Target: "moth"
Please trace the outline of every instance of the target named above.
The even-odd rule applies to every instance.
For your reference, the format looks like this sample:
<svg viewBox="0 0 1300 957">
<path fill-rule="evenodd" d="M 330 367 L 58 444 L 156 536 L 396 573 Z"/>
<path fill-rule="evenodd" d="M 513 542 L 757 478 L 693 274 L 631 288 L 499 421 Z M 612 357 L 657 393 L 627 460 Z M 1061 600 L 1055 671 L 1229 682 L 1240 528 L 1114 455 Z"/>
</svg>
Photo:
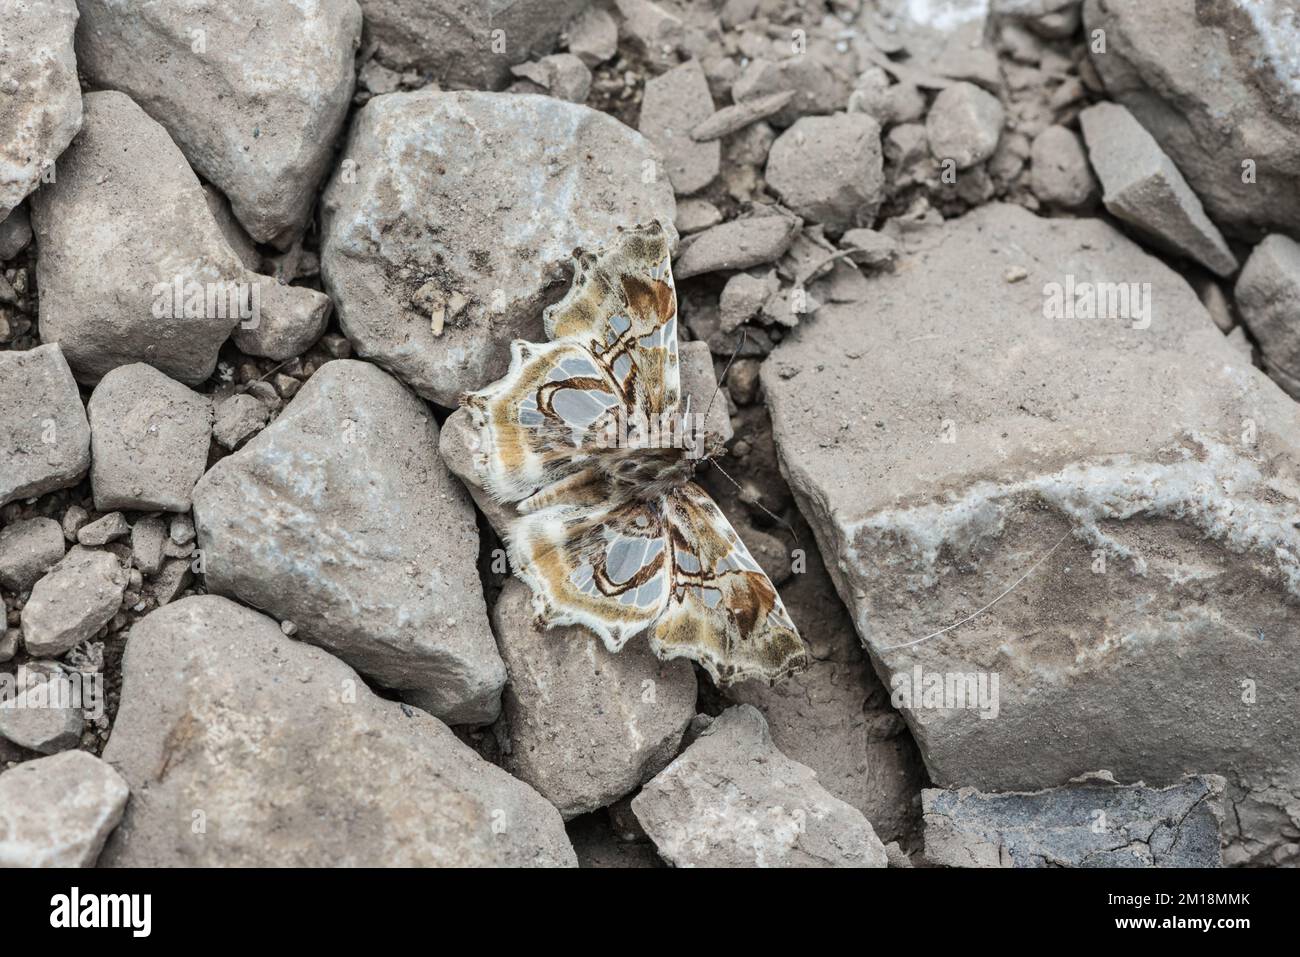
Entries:
<svg viewBox="0 0 1300 957">
<path fill-rule="evenodd" d="M 716 450 L 702 443 L 702 415 L 680 407 L 677 313 L 668 239 L 660 223 L 622 230 L 600 255 L 574 250 L 574 280 L 566 296 L 543 313 L 548 343 L 512 342 L 510 367 L 501 380 L 461 398 L 479 435 L 475 463 L 488 494 L 515 507 L 504 536 L 513 571 L 530 586 L 537 619 L 547 627 L 580 625 L 595 633 L 612 653 L 643 632 L 660 660 L 685 657 L 699 663 L 719 686 L 753 678 L 774 682 L 806 666 L 808 653 L 776 590 L 711 497 L 691 477 Z"/>
</svg>

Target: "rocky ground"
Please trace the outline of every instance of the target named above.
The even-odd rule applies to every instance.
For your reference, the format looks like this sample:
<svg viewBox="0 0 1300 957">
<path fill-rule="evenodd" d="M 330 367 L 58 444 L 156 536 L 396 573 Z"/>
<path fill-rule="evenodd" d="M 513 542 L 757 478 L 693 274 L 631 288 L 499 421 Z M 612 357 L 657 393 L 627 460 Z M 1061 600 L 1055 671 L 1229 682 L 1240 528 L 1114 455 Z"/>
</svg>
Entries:
<svg viewBox="0 0 1300 957">
<path fill-rule="evenodd" d="M 101 0 L 8 0 L 0 35 L 0 780 L 0 865 L 1168 866 L 1290 865 L 1300 857 L 1300 18 L 1285 0 L 528 0 L 492 5 L 420 0 L 119 4 Z M 812 650 L 811 668 L 780 685 L 718 689 L 684 660 L 663 664 L 635 642 L 616 657 L 580 629 L 540 632 L 499 547 L 500 512 L 477 486 L 457 397 L 503 372 L 512 338 L 542 339 L 540 311 L 565 292 L 570 249 L 601 247 L 617 227 L 657 219 L 675 225 L 684 387 L 703 408 L 732 357 L 711 428 L 729 441 L 724 468 L 701 476 L 774 582 Z"/>
</svg>

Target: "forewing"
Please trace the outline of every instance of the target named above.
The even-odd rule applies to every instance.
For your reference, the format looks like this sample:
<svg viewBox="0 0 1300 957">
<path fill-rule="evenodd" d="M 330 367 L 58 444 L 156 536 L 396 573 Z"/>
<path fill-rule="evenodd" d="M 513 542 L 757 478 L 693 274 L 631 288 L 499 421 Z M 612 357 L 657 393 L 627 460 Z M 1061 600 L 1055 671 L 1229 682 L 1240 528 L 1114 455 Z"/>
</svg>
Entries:
<svg viewBox="0 0 1300 957">
<path fill-rule="evenodd" d="M 624 403 L 621 393 L 602 363 L 574 339 L 536 345 L 518 340 L 512 344 L 512 360 L 506 375 L 486 388 L 461 398 L 477 426 L 479 441 L 477 465 L 486 489 L 501 502 L 517 502 L 585 470 L 591 463 L 602 424 Z"/>
<path fill-rule="evenodd" d="M 667 605 L 650 637 L 652 650 L 663 660 L 684 656 L 700 663 L 720 686 L 752 678 L 773 682 L 807 666 L 807 650 L 774 587 L 711 497 L 695 484 L 688 483 L 666 495 L 663 506 L 671 584 Z"/>
<path fill-rule="evenodd" d="M 513 520 L 507 533 L 510 559 L 516 574 L 532 588 L 536 614 L 549 626 L 581 624 L 596 633 L 611 652 L 618 652 L 628 639 L 646 629 L 662 614 L 667 600 L 668 580 L 662 501 L 624 498 L 622 489 L 594 473 L 591 481 L 568 488 L 562 499 Z"/>
<path fill-rule="evenodd" d="M 647 416 L 676 411 L 680 398 L 676 298 L 671 269 L 669 240 L 662 227 L 656 223 L 621 231 L 615 241 L 598 256 L 576 250 L 574 280 L 566 297 L 546 310 L 544 317 L 547 335 L 554 340 L 572 338 L 583 343 L 607 367 L 626 398 L 630 412 L 640 411 Z"/>
</svg>

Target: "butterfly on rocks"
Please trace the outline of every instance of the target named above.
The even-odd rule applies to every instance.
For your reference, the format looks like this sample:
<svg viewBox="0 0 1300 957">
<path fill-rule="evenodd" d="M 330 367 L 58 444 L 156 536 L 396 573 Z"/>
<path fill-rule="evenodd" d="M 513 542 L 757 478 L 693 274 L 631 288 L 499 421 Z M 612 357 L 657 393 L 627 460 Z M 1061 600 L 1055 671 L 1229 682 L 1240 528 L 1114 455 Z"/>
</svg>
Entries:
<svg viewBox="0 0 1300 957">
<path fill-rule="evenodd" d="M 718 451 L 704 434 L 705 414 L 682 407 L 677 344 L 677 308 L 667 235 L 657 223 L 623 230 L 599 256 L 576 249 L 573 284 L 566 296 L 543 313 L 548 343 L 513 342 L 509 371 L 492 385 L 462 397 L 478 435 L 475 466 L 489 495 L 514 507 L 505 535 L 512 569 L 531 588 L 536 615 L 544 626 L 581 625 L 595 633 L 612 653 L 643 632 L 659 659 L 687 658 L 698 662 L 720 686 L 752 678 L 774 682 L 806 666 L 807 650 L 774 587 L 710 496 L 691 480 L 697 467 Z"/>
</svg>

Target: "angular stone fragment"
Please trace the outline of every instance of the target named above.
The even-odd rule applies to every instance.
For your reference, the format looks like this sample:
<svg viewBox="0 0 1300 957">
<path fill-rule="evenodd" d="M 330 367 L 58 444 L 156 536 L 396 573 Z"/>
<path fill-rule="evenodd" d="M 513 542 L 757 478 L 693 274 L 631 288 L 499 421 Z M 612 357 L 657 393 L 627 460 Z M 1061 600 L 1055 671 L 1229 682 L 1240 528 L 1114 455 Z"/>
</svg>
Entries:
<svg viewBox="0 0 1300 957">
<path fill-rule="evenodd" d="M 562 28 L 591 0 L 514 0 L 510 2 L 485 4 L 471 0 L 359 0 L 364 16 L 365 43 L 376 45 L 375 57 L 383 66 L 398 72 L 415 71 L 450 89 L 499 89 L 509 81 L 509 67 L 551 53 Z"/>
<path fill-rule="evenodd" d="M 14 258 L 27 247 L 32 238 L 30 218 L 25 205 L 12 210 L 6 219 L 0 220 L 0 261 L 6 261 Z"/>
<path fill-rule="evenodd" d="M 690 131 L 691 138 L 699 142 L 706 142 L 727 136 L 777 113 L 787 105 L 795 95 L 795 91 L 788 90 L 749 100 L 745 100 L 717 111 L 699 122 Z"/>
<path fill-rule="evenodd" d="M 749 705 L 738 705 L 714 719 L 693 744 L 642 789 L 632 803 L 633 812 L 664 858 L 676 866 L 741 867 L 886 867 L 885 850 L 860 812 L 825 792 L 810 769 L 787 758 L 772 744 L 764 717 Z"/>
<path fill-rule="evenodd" d="M 232 451 L 245 441 L 254 435 L 266 424 L 270 411 L 264 403 L 249 393 L 239 393 L 223 400 L 216 405 L 213 429 L 213 436 L 223 448 Z"/>
<path fill-rule="evenodd" d="M 0 737 L 22 748 L 42 754 L 51 755 L 74 748 L 79 744 L 84 725 L 84 719 L 79 700 L 75 696 L 71 680 L 56 667 L 42 670 L 45 674 L 31 674 L 24 665 L 18 672 L 23 681 L 12 697 L 0 697 Z"/>
<path fill-rule="evenodd" d="M 21 618 L 25 647 L 32 656 L 53 658 L 61 656 L 80 642 L 91 637 L 114 616 L 120 607 L 128 576 L 112 552 L 89 550 L 79 545 L 73 547 L 61 561 L 34 586 Z"/>
<path fill-rule="evenodd" d="M 166 527 L 160 516 L 141 516 L 133 525 L 131 531 L 131 540 L 133 563 L 145 577 L 153 577 L 162 566 L 164 555 L 164 543 L 166 536 Z"/>
<path fill-rule="evenodd" d="M 484 385 L 506 370 L 511 339 L 541 340 L 540 310 L 551 300 L 574 247 L 597 248 L 610 241 L 618 228 L 658 220 L 668 226 L 675 216 L 671 185 L 664 178 L 643 176 L 658 157 L 646 139 L 605 114 L 542 95 L 422 92 L 375 97 L 358 114 L 336 175 L 325 193 L 322 271 L 343 328 L 360 355 L 387 367 L 427 398 L 453 408 L 462 392 Z"/>
<path fill-rule="evenodd" d="M 532 785 L 568 818 L 612 804 L 662 769 L 676 753 L 684 730 L 695 713 L 696 681 L 691 664 L 683 659 L 660 663 L 644 639 L 632 639 L 618 654 L 610 654 L 594 634 L 580 626 L 546 630 L 537 627 L 528 586 L 516 578 L 507 582 L 493 610 L 494 631 L 510 677 L 503 705 L 510 746 L 505 765 L 515 776 Z"/>
<path fill-rule="evenodd" d="M 110 833 L 118 825 L 130 794 L 126 783 L 110 765 L 86 752 L 74 751 L 26 762 L 0 775 L 0 867 L 93 867 Z"/>
<path fill-rule="evenodd" d="M 577 863 L 558 812 L 530 788 L 480 758 L 439 721 L 417 709 L 377 697 L 351 668 L 322 650 L 285 637 L 275 621 L 214 595 L 184 599 L 150 614 L 132 628 L 123 661 L 122 702 L 103 758 L 121 772 L 136 794 L 101 863 L 110 866 L 572 866 Z M 202 811 L 204 829 L 193 828 L 194 811 Z"/>
<path fill-rule="evenodd" d="M 1087 152 L 1079 135 L 1062 126 L 1052 125 L 1034 138 L 1032 146 L 1031 186 L 1036 197 L 1044 203 L 1066 209 L 1078 209 L 1094 201 L 1099 191 L 1096 179 L 1089 164 Z"/>
<path fill-rule="evenodd" d="M 113 512 L 81 527 L 77 533 L 77 540 L 79 544 L 89 547 L 101 547 L 112 541 L 122 538 L 130 533 L 131 528 L 124 515 L 120 512 Z"/>
<path fill-rule="evenodd" d="M 855 229 L 847 231 L 841 236 L 840 245 L 842 249 L 850 251 L 849 257 L 854 262 L 870 267 L 881 267 L 893 262 L 900 252 L 900 244 L 896 238 L 885 233 L 869 229 Z"/>
<path fill-rule="evenodd" d="M 780 291 L 780 282 L 773 270 L 765 276 L 756 276 L 745 273 L 738 273 L 729 279 L 720 294 L 719 305 L 721 328 L 724 332 L 730 332 L 757 316 L 767 301 Z"/>
<path fill-rule="evenodd" d="M 959 82 L 941 91 L 932 105 L 926 120 L 926 128 L 931 154 L 940 161 L 952 159 L 959 170 L 965 170 L 991 157 L 997 148 L 1005 118 L 1005 109 L 996 97 L 971 83 Z"/>
<path fill-rule="evenodd" d="M 678 203 L 675 224 L 679 233 L 683 235 L 701 231 L 716 225 L 722 221 L 722 215 L 715 205 L 705 200 L 687 198 Z"/>
<path fill-rule="evenodd" d="M 239 349 L 248 355 L 264 357 L 282 361 L 303 354 L 321 337 L 327 326 L 332 306 L 329 296 L 307 287 L 286 285 L 278 282 L 267 281 L 259 284 L 260 300 L 259 315 L 253 320 L 241 322 L 233 332 L 232 338 Z"/>
<path fill-rule="evenodd" d="M 0 351 L 0 505 L 76 484 L 90 467 L 90 430 L 76 382 L 59 344 L 48 344 L 26 351 Z"/>
<path fill-rule="evenodd" d="M 476 566 L 478 540 L 471 505 L 437 456 L 438 427 L 427 407 L 379 367 L 354 360 L 339 360 L 322 365 L 272 425 L 207 472 L 194 490 L 194 515 L 209 590 L 233 596 L 299 626 L 298 639 L 323 646 L 384 686 L 415 694 L 432 711 L 452 723 L 488 722 L 496 717 L 505 671 L 493 643 Z"/>
<path fill-rule="evenodd" d="M 1285 235 L 1273 234 L 1256 246 L 1238 277 L 1234 292 L 1235 300 L 1243 321 L 1258 342 L 1266 366 L 1270 372 L 1281 372 L 1275 379 L 1295 398 L 1300 399 L 1300 392 L 1292 386 L 1300 377 L 1300 244 Z"/>
<path fill-rule="evenodd" d="M 88 406 L 92 435 L 92 484 L 96 508 L 102 511 L 120 508 L 145 511 L 189 512 L 193 488 L 205 471 L 212 429 L 212 400 L 171 379 L 147 363 L 137 363 L 112 369 L 96 386 Z"/>
<path fill-rule="evenodd" d="M 1103 202 L 1110 212 L 1156 242 L 1162 248 L 1193 259 L 1220 276 L 1232 275 L 1238 264 L 1219 231 L 1205 214 L 1200 202 L 1170 159 L 1128 109 L 1117 104 L 1104 102 L 1093 105 L 1081 113 L 1079 119 L 1088 147 L 1089 157 L 1104 189 Z"/>
<path fill-rule="evenodd" d="M 590 69 L 574 54 L 563 53 L 549 55 L 537 61 L 518 65 L 510 69 L 513 75 L 529 80 L 546 90 L 552 96 L 574 103 L 581 103 L 587 99 L 592 81 Z"/>
<path fill-rule="evenodd" d="M 166 129 L 196 171 L 212 182 L 229 198 L 235 216 L 255 240 L 286 247 L 304 230 L 351 100 L 354 82 L 354 55 L 361 35 L 361 12 L 354 0 L 316 0 L 307 4 L 259 0 L 243 0 L 236 4 L 123 4 L 110 0 L 80 0 L 81 18 L 77 32 L 78 64 L 93 85 L 125 92 Z"/>
<path fill-rule="evenodd" d="M 675 279 L 683 279 L 720 270 L 740 270 L 772 262 L 784 255 L 802 229 L 802 220 L 787 214 L 776 213 L 729 221 L 696 234 L 683 249 L 673 266 Z"/>
<path fill-rule="evenodd" d="M 4 26 L 0 34 L 0 64 L 5 64 L 0 79 L 0 221 L 4 221 L 23 199 L 43 182 L 58 175 L 56 160 L 79 131 L 82 120 L 82 104 L 72 40 L 79 13 L 74 0 L 8 0 L 3 11 Z"/>
<path fill-rule="evenodd" d="M 1085 31 L 1090 37 L 1100 30 L 1105 38 L 1104 52 L 1090 48 L 1091 61 L 1111 98 L 1129 108 L 1185 176 L 1212 220 L 1223 229 L 1256 241 L 1271 231 L 1300 235 L 1300 89 L 1295 60 L 1300 37 L 1292 3 L 1219 0 L 1090 0 L 1084 4 Z"/>
<path fill-rule="evenodd" d="M 590 68 L 612 58 L 617 51 L 618 33 L 616 20 L 607 10 L 598 6 L 589 6 L 572 19 L 566 30 L 569 52 L 577 56 Z"/>
<path fill-rule="evenodd" d="M 971 787 L 953 791 L 930 789 L 923 791 L 925 826 L 925 857 L 929 863 L 954 867 L 1163 867 L 1210 868 L 1221 866 L 1220 831 L 1224 815 L 1224 780 L 1216 776 L 1194 776 L 1162 790 L 1141 785 L 1119 786 L 1104 772 L 1083 777 L 1066 786 L 1027 793 L 983 794 Z"/>
<path fill-rule="evenodd" d="M 1083 768 L 1109 767 L 1117 777 L 1164 787 L 1188 773 L 1216 773 L 1228 779 L 1228 861 L 1268 860 L 1289 842 L 1286 808 L 1300 798 L 1300 765 L 1292 743 L 1300 733 L 1300 704 L 1288 690 L 1300 686 L 1293 646 L 1300 629 L 1300 535 L 1293 518 L 1300 506 L 1300 409 L 1228 344 L 1182 279 L 1104 222 L 1038 218 L 1018 207 L 992 205 L 913 237 L 895 270 L 867 276 L 870 294 L 862 305 L 828 305 L 771 353 L 762 376 L 784 471 L 877 670 L 904 712 L 936 786 L 1025 791 L 1062 785 Z M 931 674 L 946 696 L 925 701 Z M 1246 691 L 1266 686 L 1280 690 L 1268 699 Z"/>
<path fill-rule="evenodd" d="M 691 130 L 714 113 L 713 103 L 703 69 L 698 60 L 692 59 L 648 81 L 645 86 L 639 123 L 639 131 L 658 148 L 664 158 L 664 168 L 677 195 L 687 195 L 703 189 L 717 176 L 720 168 L 721 146 L 715 141 L 697 142 L 691 135 Z"/>
<path fill-rule="evenodd" d="M 846 113 L 825 117 L 804 117 L 779 136 L 769 152 L 766 170 L 768 183 L 788 207 L 806 220 L 819 223 L 837 231 L 858 226 L 870 225 L 884 196 L 884 177 L 879 123 L 867 114 Z"/>
<path fill-rule="evenodd" d="M 39 517 L 20 521 L 0 529 L 0 587 L 15 593 L 26 591 L 64 556 L 65 542 L 60 524 L 49 518 Z"/>
<path fill-rule="evenodd" d="M 180 557 L 176 558 L 166 558 L 155 577 L 148 587 L 157 604 L 162 607 L 178 598 L 193 581 L 192 564 L 188 558 Z"/>
</svg>

